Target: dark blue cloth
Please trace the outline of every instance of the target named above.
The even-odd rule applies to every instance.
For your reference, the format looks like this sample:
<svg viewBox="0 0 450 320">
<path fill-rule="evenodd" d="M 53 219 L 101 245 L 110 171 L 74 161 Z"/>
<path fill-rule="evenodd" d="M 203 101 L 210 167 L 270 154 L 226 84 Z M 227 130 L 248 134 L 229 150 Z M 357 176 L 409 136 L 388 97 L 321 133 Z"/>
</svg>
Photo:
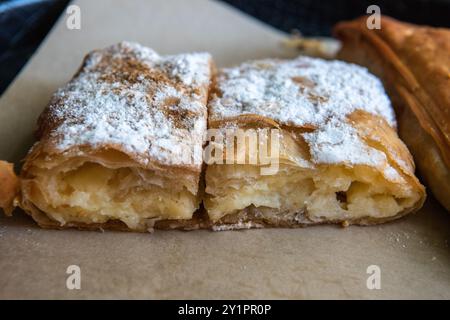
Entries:
<svg viewBox="0 0 450 320">
<path fill-rule="evenodd" d="M 4 91 L 37 48 L 56 20 L 68 2 L 67 0 L 14 0 L 4 1 L 0 1 L 0 95 Z"/>
<path fill-rule="evenodd" d="M 307 36 L 327 36 L 331 35 L 331 27 L 340 21 L 352 19 L 365 14 L 368 6 L 375 4 L 379 6 L 382 14 L 396 18 L 403 21 L 433 26 L 450 27 L 450 0 L 281 0 L 222 0 L 257 18 L 279 29 L 289 32 L 295 29 L 300 31 Z"/>
</svg>

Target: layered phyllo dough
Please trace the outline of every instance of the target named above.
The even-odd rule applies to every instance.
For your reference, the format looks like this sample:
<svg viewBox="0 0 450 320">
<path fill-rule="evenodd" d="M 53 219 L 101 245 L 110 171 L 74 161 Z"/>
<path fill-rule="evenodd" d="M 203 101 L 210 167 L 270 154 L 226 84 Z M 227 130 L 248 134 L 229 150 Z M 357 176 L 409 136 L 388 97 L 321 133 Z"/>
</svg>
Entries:
<svg viewBox="0 0 450 320">
<path fill-rule="evenodd" d="M 21 176 L 20 206 L 33 216 L 43 226 L 101 226 L 118 222 L 131 230 L 146 230 L 152 227 L 157 220 L 190 220 L 201 203 L 199 184 L 202 167 L 202 143 L 207 127 L 207 111 L 206 106 L 211 75 L 212 62 L 209 54 L 199 53 L 160 56 L 153 50 L 134 43 L 123 42 L 116 45 L 90 53 L 86 58 L 80 70 L 70 82 L 55 93 L 49 105 L 40 117 L 38 125 L 38 141 L 32 148 L 25 160 Z"/>
<path fill-rule="evenodd" d="M 366 26 L 366 17 L 361 17 L 352 21 L 339 23 L 334 29 L 334 34 L 342 41 L 342 47 L 338 54 L 339 58 L 365 66 L 372 72 L 381 78 L 392 100 L 398 118 L 399 134 L 413 155 L 417 164 L 420 175 L 435 197 L 446 209 L 450 211 L 450 57 L 450 30 L 445 28 L 435 28 L 404 23 L 382 15 L 381 20 L 381 28 L 369 30 Z"/>
<path fill-rule="evenodd" d="M 249 160 L 225 164 L 211 163 L 206 170 L 206 191 L 205 204 L 209 217 L 219 229 L 267 226 L 293 226 L 333 222 L 347 224 L 370 224 L 394 219 L 421 207 L 425 198 L 424 188 L 415 176 L 413 159 L 405 146 L 397 136 L 394 112 L 379 80 L 362 67 L 338 61 L 327 61 L 315 58 L 300 57 L 293 60 L 264 60 L 248 62 L 236 67 L 222 70 L 218 75 L 209 104 L 209 126 L 229 137 L 222 140 L 211 139 L 210 145 L 219 150 L 229 150 L 222 153 L 224 158 L 234 153 L 234 159 Z M 237 136 L 246 135 L 239 146 Z M 247 137 L 257 135 L 256 144 Z M 265 155 L 266 161 L 260 155 L 262 151 Z M 258 160 L 250 163 L 250 158 Z M 229 145 L 234 143 L 234 149 Z"/>
</svg>

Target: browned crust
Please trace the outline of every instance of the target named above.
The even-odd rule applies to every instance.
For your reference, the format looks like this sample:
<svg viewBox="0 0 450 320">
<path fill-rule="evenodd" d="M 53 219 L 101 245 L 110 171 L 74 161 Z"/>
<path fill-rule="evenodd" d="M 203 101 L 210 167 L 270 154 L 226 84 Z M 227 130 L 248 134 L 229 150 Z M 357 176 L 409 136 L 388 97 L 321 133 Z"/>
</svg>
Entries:
<svg viewBox="0 0 450 320">
<path fill-rule="evenodd" d="M 293 217 L 285 218 L 276 217 L 279 213 L 278 209 L 264 208 L 265 212 L 269 212 L 273 213 L 273 219 L 261 218 L 260 210 L 262 209 L 251 206 L 232 214 L 227 215 L 215 223 L 211 224 L 211 228 L 216 231 L 225 230 L 247 229 L 256 228 L 295 228 L 326 224 L 339 224 L 343 226 L 355 225 L 366 226 L 380 224 L 399 219 L 400 218 L 408 214 L 416 211 L 415 207 L 406 209 L 394 216 L 383 218 L 374 218 L 368 217 L 346 220 L 331 220 L 327 219 L 317 220 L 312 220 L 308 217 L 308 213 L 304 210 L 290 214 Z"/>
<path fill-rule="evenodd" d="M 366 18 L 362 17 L 352 21 L 339 23 L 334 30 L 334 34 L 343 42 L 343 46 L 338 55 L 339 58 L 366 66 L 383 80 L 392 99 L 398 117 L 400 137 L 405 141 L 412 152 L 421 172 L 434 194 L 445 207 L 450 211 L 450 182 L 448 178 L 450 174 L 450 89 L 450 30 L 441 28 L 434 28 L 403 23 L 387 17 L 382 18 L 381 29 L 368 30 L 366 26 Z M 430 166 L 430 161 L 425 160 L 427 154 L 436 154 L 436 165 Z M 418 141 L 424 141 L 428 141 L 418 146 Z M 406 126 L 414 126 L 414 132 Z"/>
<path fill-rule="evenodd" d="M 441 28 L 434 28 L 403 23 L 387 17 L 383 17 L 381 29 L 367 30 L 365 17 L 353 21 L 339 23 L 334 30 L 335 35 L 343 41 L 344 47 L 340 54 L 341 57 L 350 59 L 359 53 L 351 53 L 346 46 L 350 46 L 354 49 L 366 50 L 370 49 L 375 51 L 385 63 L 377 73 L 391 85 L 401 86 L 418 101 L 418 105 L 408 104 L 422 126 L 434 139 L 438 145 L 448 166 L 450 166 L 450 93 L 450 53 L 450 30 Z M 366 61 L 369 65 L 372 61 Z"/>
<path fill-rule="evenodd" d="M 409 208 L 392 217 L 374 219 L 374 218 L 367 217 L 349 220 L 312 220 L 308 218 L 307 212 L 303 211 L 293 213 L 287 218 L 280 217 L 278 209 L 264 208 L 266 213 L 270 212 L 274 214 L 272 219 L 262 218 L 260 212 L 261 208 L 251 206 L 244 209 L 225 216 L 216 222 L 212 222 L 203 208 L 198 210 L 190 220 L 163 220 L 157 221 L 151 226 L 147 228 L 137 229 L 130 229 L 124 222 L 117 220 L 112 220 L 105 223 L 94 223 L 90 224 L 75 222 L 70 222 L 64 225 L 50 219 L 44 214 L 35 208 L 30 211 L 33 218 L 39 226 L 45 229 L 56 229 L 60 230 L 69 229 L 74 229 L 86 231 L 103 231 L 107 230 L 116 231 L 151 232 L 155 230 L 177 230 L 186 231 L 201 230 L 222 231 L 251 229 L 270 228 L 298 228 L 317 225 L 328 224 L 337 224 L 345 227 L 351 225 L 367 226 L 380 224 L 395 220 L 415 211 L 415 208 Z"/>
<path fill-rule="evenodd" d="M 169 220 L 149 221 L 149 224 L 145 227 L 138 229 L 131 229 L 123 222 L 119 220 L 110 220 L 104 223 L 93 223 L 69 222 L 63 225 L 47 216 L 47 215 L 30 203 L 26 203 L 24 206 L 24 210 L 37 222 L 40 227 L 47 229 L 57 229 L 62 230 L 67 229 L 90 230 L 92 231 L 97 230 L 103 231 L 104 230 L 123 231 L 146 232 L 151 232 L 156 229 L 161 230 L 194 230 L 207 228 L 209 219 L 203 209 L 201 209 L 194 213 L 193 218 L 189 220 Z"/>
<path fill-rule="evenodd" d="M 14 200 L 16 196 L 19 191 L 19 178 L 15 175 L 13 165 L 4 161 L 0 161 L 0 208 L 2 208 L 7 215 L 11 215 L 14 207 Z"/>
</svg>

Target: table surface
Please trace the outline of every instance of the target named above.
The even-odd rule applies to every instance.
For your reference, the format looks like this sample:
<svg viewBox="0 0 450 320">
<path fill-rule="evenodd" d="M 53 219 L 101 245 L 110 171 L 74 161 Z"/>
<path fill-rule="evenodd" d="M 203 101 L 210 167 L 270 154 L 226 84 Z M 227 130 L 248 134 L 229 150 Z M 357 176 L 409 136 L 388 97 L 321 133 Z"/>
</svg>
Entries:
<svg viewBox="0 0 450 320">
<path fill-rule="evenodd" d="M 353 227 L 319 226 L 300 229 L 274 229 L 227 232 L 193 231 L 157 231 L 151 234 L 112 232 L 42 230 L 28 217 L 18 210 L 13 218 L 0 217 L 0 298 L 221 298 L 225 299 L 246 298 L 450 298 L 450 216 L 430 196 L 421 212 L 388 224 L 369 227 Z M 0 101 L 0 158 L 18 163 L 32 143 L 32 135 L 37 117 L 45 106 L 54 90 L 69 80 L 88 51 L 123 40 L 137 41 L 164 54 L 191 51 L 210 51 L 219 66 L 232 65 L 250 59 L 266 57 L 288 57 L 294 55 L 279 44 L 287 36 L 221 3 L 204 0 L 151 0 L 122 1 L 118 0 L 74 1 L 81 9 L 81 30 L 69 30 L 66 26 L 67 15 L 63 15 L 37 52 L 6 92 Z M 66 288 L 67 268 L 77 264 L 81 270 L 81 290 L 70 290 Z M 381 271 L 381 290 L 367 289 L 367 267 L 377 264 Z"/>
</svg>

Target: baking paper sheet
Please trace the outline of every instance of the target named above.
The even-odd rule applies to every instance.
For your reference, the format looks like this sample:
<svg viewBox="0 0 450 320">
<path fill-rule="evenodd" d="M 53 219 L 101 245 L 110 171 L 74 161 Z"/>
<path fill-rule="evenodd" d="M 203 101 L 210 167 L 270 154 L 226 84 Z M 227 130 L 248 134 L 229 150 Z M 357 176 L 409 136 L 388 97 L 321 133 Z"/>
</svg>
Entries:
<svg viewBox="0 0 450 320">
<path fill-rule="evenodd" d="M 430 196 L 425 206 L 419 213 L 386 225 L 367 227 L 318 226 L 301 229 L 275 229 L 222 232 L 199 231 L 189 232 L 174 231 L 139 234 L 133 233 L 42 230 L 28 217 L 18 210 L 13 218 L 0 217 L 0 298 L 144 298 L 155 299 L 178 298 L 219 298 L 224 299 L 251 298 L 280 299 L 345 298 L 450 298 L 450 216 Z M 111 0 L 73 1 L 81 10 L 81 30 L 67 29 L 68 14 L 64 14 L 31 60 L 0 100 L 0 158 L 19 163 L 32 143 L 36 119 L 55 90 L 71 78 L 87 52 L 123 40 L 137 41 L 163 54 L 191 51 L 210 51 L 219 66 L 228 66 L 250 59 L 269 57 L 288 57 L 294 54 L 279 45 L 285 35 L 221 3 L 204 0 L 135 0 L 131 1 Z M 67 268 L 72 265 L 79 266 L 81 273 L 81 289 L 70 290 L 67 286 Z M 373 270 L 379 271 L 380 289 L 370 289 L 372 283 Z"/>
</svg>

